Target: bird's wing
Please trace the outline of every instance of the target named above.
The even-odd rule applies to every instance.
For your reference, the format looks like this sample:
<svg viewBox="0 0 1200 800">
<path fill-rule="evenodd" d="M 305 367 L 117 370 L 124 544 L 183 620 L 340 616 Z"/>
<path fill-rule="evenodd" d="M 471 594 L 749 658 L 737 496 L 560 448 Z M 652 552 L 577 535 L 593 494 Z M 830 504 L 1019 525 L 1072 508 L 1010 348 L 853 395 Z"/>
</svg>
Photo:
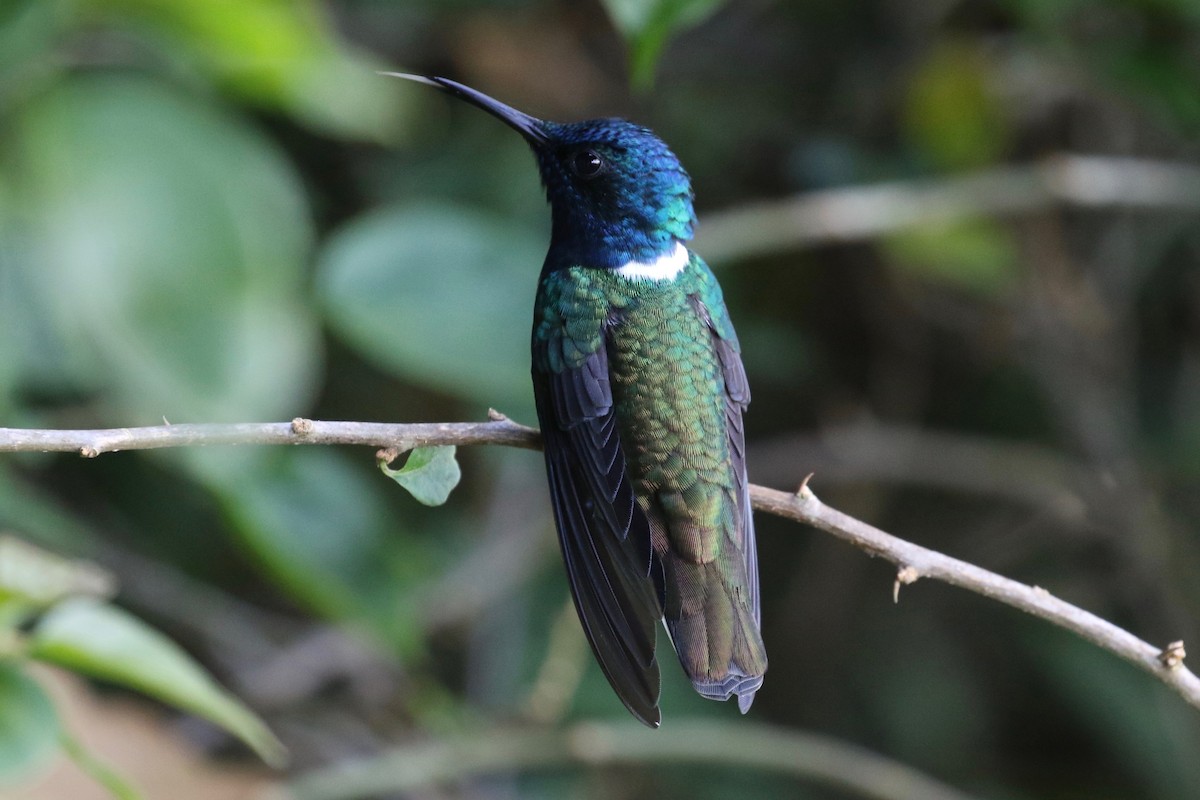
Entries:
<svg viewBox="0 0 1200 800">
<path fill-rule="evenodd" d="M 654 571 L 661 568 L 653 561 L 649 523 L 635 498 L 617 428 L 609 379 L 606 333 L 607 310 L 582 311 L 568 322 L 555 315 L 553 303 L 538 302 L 538 307 L 551 309 L 535 322 L 533 377 L 539 422 L 542 429 L 551 499 L 572 595 L 590 645 L 610 684 L 633 715 L 652 728 L 659 724 L 659 671 L 655 656 L 655 625 L 662 615 Z"/>
<path fill-rule="evenodd" d="M 751 396 L 747 378 L 740 354 L 741 348 L 727 311 L 719 285 L 706 266 L 702 261 L 703 291 L 698 295 L 693 295 L 694 308 L 709 329 L 724 379 L 726 431 L 741 520 L 737 544 L 743 556 L 749 593 L 749 601 L 756 624 L 761 622 L 758 560 L 745 456 L 745 443 L 743 413 L 750 403 Z"/>
</svg>

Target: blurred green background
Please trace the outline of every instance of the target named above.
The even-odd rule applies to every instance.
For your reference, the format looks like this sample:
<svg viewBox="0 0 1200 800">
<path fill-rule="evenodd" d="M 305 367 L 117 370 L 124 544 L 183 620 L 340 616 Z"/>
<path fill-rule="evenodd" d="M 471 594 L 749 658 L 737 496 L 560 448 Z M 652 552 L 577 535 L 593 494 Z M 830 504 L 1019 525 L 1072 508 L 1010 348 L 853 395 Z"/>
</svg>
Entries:
<svg viewBox="0 0 1200 800">
<path fill-rule="evenodd" d="M 0 4 L 0 426 L 62 428 L 313 418 L 394 421 L 480 420 L 489 406 L 532 424 L 526 341 L 535 282 L 548 235 L 548 213 L 526 145 L 494 119 L 427 89 L 374 75 L 379 68 L 449 75 L 536 115 L 561 120 L 619 114 L 649 125 L 671 144 L 693 176 L 701 225 L 696 247 L 719 271 L 755 393 L 747 422 L 752 480 L 790 489 L 809 471 L 823 500 L 905 538 L 1049 590 L 1159 644 L 1200 634 L 1200 178 L 1200 5 L 1193 0 L 737 0 L 467 0 L 394 3 L 374 0 L 3 0 Z M 535 727 L 624 718 L 569 615 L 538 454 L 510 449 L 460 450 L 464 480 L 445 507 L 426 509 L 378 473 L 367 449 L 218 448 L 107 455 L 97 460 L 30 454 L 0 458 L 0 529 L 115 572 L 123 605 L 170 633 L 264 717 L 292 750 L 295 774 L 480 733 L 518 718 Z M 1200 715 L 1148 676 L 1062 631 L 965 592 L 921 581 L 891 603 L 892 569 L 821 534 L 760 516 L 764 631 L 772 666 L 750 716 L 697 698 L 667 658 L 660 738 L 686 748 L 687 720 L 710 720 L 698 748 L 739 752 L 739 729 L 761 722 L 824 734 L 895 759 L 978 798 L 1200 798 Z M 649 755 L 633 767 L 513 768 L 420 797 L 837 798 L 856 795 L 726 763 L 684 768 Z M 179 730 L 226 765 L 247 758 L 222 733 L 189 720 Z"/>
</svg>

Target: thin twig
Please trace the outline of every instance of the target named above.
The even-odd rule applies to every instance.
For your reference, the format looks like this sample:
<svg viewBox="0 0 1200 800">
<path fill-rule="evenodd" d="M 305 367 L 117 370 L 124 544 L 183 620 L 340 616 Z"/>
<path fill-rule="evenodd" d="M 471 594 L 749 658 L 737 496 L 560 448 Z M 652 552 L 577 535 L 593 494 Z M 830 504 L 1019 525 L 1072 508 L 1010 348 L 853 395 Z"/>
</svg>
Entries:
<svg viewBox="0 0 1200 800">
<path fill-rule="evenodd" d="M 486 422 L 397 424 L 354 422 L 324 422 L 298 418 L 289 423 L 182 424 L 129 428 L 82 430 L 43 430 L 0 428 L 0 452 L 74 452 L 89 458 L 110 452 L 207 445 L 366 445 L 403 451 L 422 446 L 495 444 L 530 449 L 541 448 L 539 431 L 498 416 Z"/>
<path fill-rule="evenodd" d="M 898 567 L 898 582 L 909 585 L 921 577 L 940 580 L 1012 606 L 1064 628 L 1146 670 L 1174 689 L 1192 705 L 1200 708 L 1200 679 L 1179 661 L 1174 667 L 1165 667 L 1164 663 L 1176 663 L 1169 656 L 1169 648 L 1155 647 L 1112 623 L 1054 596 L 1044 589 L 1019 583 L 963 561 L 900 539 L 825 505 L 807 489 L 796 495 L 758 486 L 751 486 L 751 498 L 757 510 L 808 524 L 827 532 L 872 555 L 884 558 Z"/>
<path fill-rule="evenodd" d="M 677 763 L 735 765 L 779 772 L 837 788 L 855 796 L 877 800 L 969 800 L 969 796 L 888 758 L 823 736 L 740 720 L 736 724 L 712 722 L 673 722 L 670 737 L 633 724 L 580 724 L 567 729 L 525 728 L 494 729 L 403 747 L 385 756 L 340 764 L 299 778 L 284 790 L 270 793 L 271 798 L 287 797 L 296 800 L 341 800 L 414 792 L 475 775 L 577 764 L 592 766 Z"/>
<path fill-rule="evenodd" d="M 900 539 L 827 506 L 806 485 L 793 494 L 758 486 L 750 487 L 755 509 L 816 527 L 896 565 L 906 584 L 923 577 L 943 581 L 1023 610 L 1073 632 L 1150 673 L 1182 695 L 1191 704 L 1200 709 L 1200 679 L 1182 664 L 1182 658 L 1164 658 L 1164 649 L 1142 641 L 1134 635 L 1039 588 L 1021 584 L 971 564 Z M 0 428 L 0 452 L 31 451 L 77 452 L 89 458 L 112 451 L 217 444 L 351 444 L 410 449 L 417 446 L 491 444 L 536 449 L 541 447 L 539 431 L 496 415 L 488 422 L 401 424 L 315 421 L 298 419 L 290 423 L 274 423 L 169 425 L 143 428 L 61 431 Z"/>
<path fill-rule="evenodd" d="M 1200 168 L 1193 164 L 1156 161 L 1147 159 L 1065 154 L 1048 157 L 1032 164 L 999 167 L 952 177 L 827 189 L 704 215 L 695 250 L 712 263 L 818 245 L 863 240 L 917 225 L 944 223 L 971 217 L 1031 213 L 1059 205 L 1087 208 L 1155 209 L 1195 213 L 1200 210 Z"/>
</svg>

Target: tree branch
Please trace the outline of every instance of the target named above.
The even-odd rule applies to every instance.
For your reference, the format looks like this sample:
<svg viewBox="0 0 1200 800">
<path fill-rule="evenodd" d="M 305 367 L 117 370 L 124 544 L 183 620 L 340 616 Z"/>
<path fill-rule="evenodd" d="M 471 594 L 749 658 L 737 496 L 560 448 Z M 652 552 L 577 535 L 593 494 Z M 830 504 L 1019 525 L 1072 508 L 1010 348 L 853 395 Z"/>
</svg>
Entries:
<svg viewBox="0 0 1200 800">
<path fill-rule="evenodd" d="M 1142 668 L 1178 692 L 1191 704 L 1200 709 L 1200 679 L 1183 665 L 1184 652 L 1181 641 L 1160 649 L 1103 619 L 1051 595 L 1048 591 L 1016 582 L 976 566 L 898 538 L 823 504 L 808 488 L 806 483 L 797 493 L 787 493 L 755 485 L 750 488 L 755 509 L 816 527 L 845 541 L 872 556 L 880 556 L 898 567 L 895 589 L 923 577 L 942 581 L 1020 609 L 1064 628 Z M 75 452 L 87 458 L 122 450 L 221 444 L 364 445 L 407 450 L 420 446 L 493 444 L 531 449 L 541 448 L 540 433 L 492 411 L 490 421 L 474 423 L 427 423 L 405 424 L 315 421 L 297 418 L 290 423 L 188 424 L 135 428 L 88 430 L 37 430 L 0 428 L 0 452 L 37 451 Z"/>
<path fill-rule="evenodd" d="M 43 430 L 0 428 L 0 452 L 75 452 L 87 459 L 111 452 L 205 445 L 358 445 L 391 447 L 403 452 L 420 446 L 493 444 L 540 450 L 540 435 L 537 430 L 514 422 L 492 411 L 488 422 L 399 424 L 352 422 L 324 422 L 298 418 L 289 423 L 175 424 L 147 427 L 87 430 Z"/>
<path fill-rule="evenodd" d="M 343 763 L 303 775 L 285 788 L 267 795 L 270 800 L 344 800 L 419 791 L 476 775 L 578 764 L 593 766 L 672 763 L 708 765 L 716 763 L 769 770 L 822 784 L 870 800 L 972 800 L 969 796 L 878 754 L 822 736 L 739 719 L 736 723 L 689 721 L 673 723 L 671 736 L 663 736 L 634 723 L 609 724 L 585 723 L 562 729 L 510 728 L 493 729 L 404 746 L 382 756 Z"/>
<path fill-rule="evenodd" d="M 696 250 L 712 263 L 818 245 L 864 240 L 920 224 L 944 223 L 972 217 L 1023 214 L 1059 206 L 1167 210 L 1193 214 L 1200 209 L 1200 167 L 1187 163 L 1063 153 L 1030 164 L 1002 166 L 955 176 L 828 189 L 706 214 L 697 236 Z"/>
</svg>

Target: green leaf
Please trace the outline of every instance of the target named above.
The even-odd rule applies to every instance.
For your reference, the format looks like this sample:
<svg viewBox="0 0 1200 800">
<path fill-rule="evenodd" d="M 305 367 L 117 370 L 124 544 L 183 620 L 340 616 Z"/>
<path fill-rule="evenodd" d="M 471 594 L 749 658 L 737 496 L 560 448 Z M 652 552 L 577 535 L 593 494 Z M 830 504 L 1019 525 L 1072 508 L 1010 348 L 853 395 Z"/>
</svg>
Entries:
<svg viewBox="0 0 1200 800">
<path fill-rule="evenodd" d="M 157 45 L 163 57 L 186 70 L 201 73 L 232 94 L 261 105 L 286 111 L 314 128 L 338 135 L 383 139 L 400 118 L 402 93 L 375 73 L 386 66 L 364 50 L 354 49 L 338 37 L 327 13 L 313 0 L 210 0 L 206 2 L 179 2 L 175 0 L 88 0 L 90 14 Z"/>
<path fill-rule="evenodd" d="M 36 485 L 17 470 L 15 464 L 0 462 L 0 528 L 21 531 L 23 538 L 58 553 L 84 553 L 96 542 L 96 535 L 52 497 L 42 486 Z"/>
<path fill-rule="evenodd" d="M 411 603 L 404 604 L 410 586 L 426 578 L 437 563 L 432 554 L 446 549 L 446 539 L 436 536 L 432 544 L 413 534 L 414 522 L 391 513 L 387 488 L 370 469 L 357 469 L 350 456 L 328 448 L 274 449 L 250 470 L 229 469 L 206 472 L 203 481 L 217 496 L 240 538 L 274 579 L 301 603 L 328 618 L 352 620 L 370 625 L 383 641 L 405 645 L 417 641 L 416 613 Z M 447 525 L 448 511 L 439 512 L 439 524 Z"/>
<path fill-rule="evenodd" d="M 243 741 L 272 766 L 281 766 L 286 760 L 286 750 L 255 714 L 224 689 L 196 662 L 177 645 L 133 616 L 113 606 L 86 599 L 71 599 L 57 605 L 43 616 L 30 635 L 29 656 L 89 675 L 133 688 L 173 706 L 205 718 L 222 727 Z"/>
<path fill-rule="evenodd" d="M 656 64 L 666 43 L 673 34 L 703 21 L 721 5 L 721 0 L 602 0 L 609 15 L 629 44 L 631 81 L 637 89 L 646 89 L 652 84 Z"/>
<path fill-rule="evenodd" d="M 125 422 L 196 419 L 209 421 L 282 416 L 291 413 L 311 392 L 319 357 L 317 328 L 304 306 L 304 271 L 312 233 L 302 187 L 288 162 L 264 137 L 219 110 L 147 80 L 108 76 L 72 80 L 24 107 L 12 143 L 0 157 L 14 179 L 28 244 L 18 264 L 41 315 L 51 322 L 58 348 L 44 348 L 65 362 L 59 373 L 73 376 L 77 390 L 98 392 Z"/>
<path fill-rule="evenodd" d="M 318 262 L 317 287 L 332 329 L 367 357 L 400 376 L 477 400 L 482 407 L 500 407 L 512 415 L 532 408 L 529 380 L 529 332 L 536 278 L 546 250 L 546 234 L 515 222 L 457 206 L 387 209 L 357 220 L 333 236 Z"/>
<path fill-rule="evenodd" d="M 983 166 L 997 161 L 1009 147 L 1011 123 L 990 85 L 995 71 L 977 48 L 967 43 L 951 43 L 935 48 L 912 76 L 904 111 L 904 125 L 909 139 L 940 167 L 958 169 Z"/>
<path fill-rule="evenodd" d="M 11 783 L 28 775 L 46 762 L 58 749 L 60 726 L 52 702 L 38 684 L 24 673 L 17 663 L 0 660 L 0 785 Z"/>
<path fill-rule="evenodd" d="M 48 606 L 68 596 L 83 594 L 107 596 L 115 590 L 115 579 L 109 572 L 86 562 L 66 559 L 10 536 L 0 535 L 0 601 L 15 601 L 33 608 Z"/>
<path fill-rule="evenodd" d="M 461 471 L 455 456 L 455 446 L 416 448 L 411 452 L 402 468 L 398 470 L 391 469 L 383 459 L 378 463 L 382 472 L 409 491 L 416 500 L 428 506 L 438 506 L 445 503 L 449 495 L 461 480 Z"/>
<path fill-rule="evenodd" d="M 956 286 L 984 297 L 1003 295 L 1015 289 L 1019 275 L 1019 252 L 1010 232 L 992 220 L 978 218 L 939 224 L 922 225 L 893 234 L 884 240 L 884 247 L 893 260 L 906 271 L 925 279 Z"/>
<path fill-rule="evenodd" d="M 0 6 L 0 110 L 7 111 L 14 98 L 19 98 L 45 75 L 45 55 L 53 50 L 65 16 L 61 4 L 39 0 L 5 0 Z"/>
<path fill-rule="evenodd" d="M 378 493 L 353 470 L 342 454 L 318 448 L 304 451 L 280 450 L 264 454 L 265 461 L 251 470 L 219 469 L 205 476 L 206 484 L 218 495 L 237 532 L 279 582 L 298 599 L 324 615 L 336 618 L 355 615 L 360 606 L 359 598 L 385 579 L 381 571 L 386 534 L 378 522 L 387 518 Z"/>
</svg>

